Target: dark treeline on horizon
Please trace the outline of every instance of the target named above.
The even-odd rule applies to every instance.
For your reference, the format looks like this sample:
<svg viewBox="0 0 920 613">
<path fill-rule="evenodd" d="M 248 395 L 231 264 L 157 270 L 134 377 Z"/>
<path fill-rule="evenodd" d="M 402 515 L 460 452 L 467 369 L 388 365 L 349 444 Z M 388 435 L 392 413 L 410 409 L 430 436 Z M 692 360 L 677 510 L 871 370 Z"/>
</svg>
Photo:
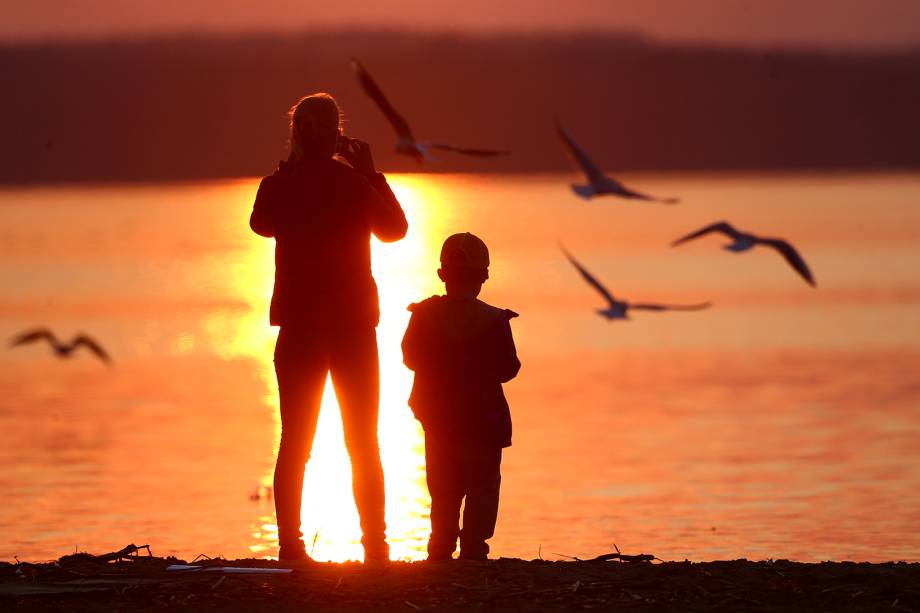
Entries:
<svg viewBox="0 0 920 613">
<path fill-rule="evenodd" d="M 347 134 L 371 141 L 379 168 L 386 171 L 558 171 L 572 168 L 553 130 L 553 117 L 561 118 L 581 143 L 608 170 L 784 169 L 899 168 L 920 166 L 920 51 L 871 55 L 675 46 L 622 35 L 471 36 L 325 32 L 298 36 L 221 38 L 171 38 L 108 42 L 0 46 L 0 112 L 3 138 L 0 183 L 114 180 L 145 180 L 249 176 L 268 174 L 286 151 L 286 109 L 301 95 L 321 90 L 337 96 L 347 115 Z M 393 152 L 394 135 L 383 117 L 359 89 L 347 62 L 352 54 L 360 58 L 421 139 L 442 140 L 475 147 L 511 148 L 510 158 L 481 160 L 444 153 L 423 168 Z"/>
</svg>

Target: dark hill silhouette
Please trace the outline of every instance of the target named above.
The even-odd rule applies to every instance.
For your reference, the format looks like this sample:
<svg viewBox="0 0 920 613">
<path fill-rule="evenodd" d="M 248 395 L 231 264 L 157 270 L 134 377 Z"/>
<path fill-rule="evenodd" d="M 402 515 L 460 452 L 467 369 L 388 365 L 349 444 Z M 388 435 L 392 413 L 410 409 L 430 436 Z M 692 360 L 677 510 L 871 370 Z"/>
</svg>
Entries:
<svg viewBox="0 0 920 613">
<path fill-rule="evenodd" d="M 178 38 L 0 47 L 0 119 L 4 141 L 0 156 L 0 183 L 86 180 L 145 180 L 264 175 L 285 155 L 286 109 L 302 94 L 320 90 L 335 94 L 348 115 L 347 131 L 373 143 L 381 170 L 417 170 L 414 160 L 395 155 L 391 128 L 358 86 L 349 67 L 350 56 L 360 57 L 419 133 L 513 151 L 509 158 L 483 160 L 444 155 L 424 168 L 437 171 L 546 171 L 572 168 L 554 132 L 553 116 L 561 118 L 602 166 L 609 169 L 755 169 L 916 167 L 920 162 L 920 51 L 879 55 L 834 55 L 804 51 L 763 51 L 665 45 L 623 34 L 502 36 L 418 35 L 394 32 L 324 32 L 282 37 Z"/>
</svg>

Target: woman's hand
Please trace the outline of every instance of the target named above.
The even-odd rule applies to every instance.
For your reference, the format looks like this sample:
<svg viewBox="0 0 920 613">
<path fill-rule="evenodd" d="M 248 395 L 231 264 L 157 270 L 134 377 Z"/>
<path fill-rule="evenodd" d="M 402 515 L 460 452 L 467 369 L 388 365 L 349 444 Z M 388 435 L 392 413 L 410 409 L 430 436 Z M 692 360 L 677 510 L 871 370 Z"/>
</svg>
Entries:
<svg viewBox="0 0 920 613">
<path fill-rule="evenodd" d="M 375 174 L 376 170 L 369 144 L 361 140 L 349 138 L 347 142 L 343 156 L 355 170 L 362 174 L 370 176 Z"/>
</svg>

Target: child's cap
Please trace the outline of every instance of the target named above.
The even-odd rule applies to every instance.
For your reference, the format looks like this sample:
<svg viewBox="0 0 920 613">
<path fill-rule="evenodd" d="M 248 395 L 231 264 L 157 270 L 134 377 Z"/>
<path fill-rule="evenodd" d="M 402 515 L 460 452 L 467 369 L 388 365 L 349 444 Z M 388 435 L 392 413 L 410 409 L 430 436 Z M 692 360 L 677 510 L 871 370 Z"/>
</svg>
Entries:
<svg viewBox="0 0 920 613">
<path fill-rule="evenodd" d="M 490 263 L 488 248 L 482 240 L 469 232 L 450 235 L 443 244 L 440 256 L 440 260 L 442 268 L 460 268 L 487 269 Z"/>
</svg>

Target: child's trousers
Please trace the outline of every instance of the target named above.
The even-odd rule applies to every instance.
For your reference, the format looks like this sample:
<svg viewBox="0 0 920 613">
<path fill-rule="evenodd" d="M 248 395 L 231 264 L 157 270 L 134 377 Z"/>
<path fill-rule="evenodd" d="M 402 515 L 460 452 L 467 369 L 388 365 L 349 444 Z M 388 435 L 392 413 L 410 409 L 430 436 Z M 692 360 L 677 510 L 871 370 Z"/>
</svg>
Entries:
<svg viewBox="0 0 920 613">
<path fill-rule="evenodd" d="M 494 533 L 497 516 L 501 476 L 500 469 L 502 451 L 500 447 L 472 448 L 433 440 L 429 435 L 426 439 L 426 464 L 428 489 L 431 497 L 431 533 L 428 545 L 429 559 L 448 559 L 456 549 L 458 535 L 460 540 L 461 558 L 476 559 L 485 559 L 490 549 L 486 542 Z M 462 531 L 459 524 L 461 504 L 465 499 Z"/>
</svg>

